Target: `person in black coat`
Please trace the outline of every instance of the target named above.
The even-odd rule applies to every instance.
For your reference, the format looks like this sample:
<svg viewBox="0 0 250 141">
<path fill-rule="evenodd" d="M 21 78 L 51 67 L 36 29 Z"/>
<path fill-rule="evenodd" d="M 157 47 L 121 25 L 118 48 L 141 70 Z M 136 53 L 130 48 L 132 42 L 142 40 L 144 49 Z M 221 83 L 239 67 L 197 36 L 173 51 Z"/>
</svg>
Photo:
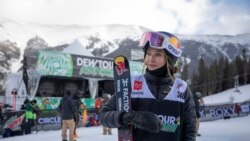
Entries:
<svg viewBox="0 0 250 141">
<path fill-rule="evenodd" d="M 202 97 L 202 94 L 200 92 L 196 92 L 194 96 L 195 107 L 196 111 L 196 135 L 198 136 L 202 136 L 200 135 L 202 134 L 198 133 L 200 122 L 200 116 L 201 118 L 200 110 L 200 106 L 203 105 L 204 105 L 204 101 Z"/>
<path fill-rule="evenodd" d="M 82 111 L 84 107 L 85 107 L 83 103 L 82 103 L 80 98 L 82 94 L 80 93 L 82 92 L 78 91 L 73 95 L 73 100 L 76 107 L 76 112 L 74 116 L 75 125 L 74 132 L 74 137 L 76 138 L 80 137 L 79 136 L 76 131 L 76 129 L 80 119 L 79 114 L 81 114 L 81 109 Z"/>
<path fill-rule="evenodd" d="M 104 93 L 103 95 L 102 93 L 101 107 L 103 106 L 110 100 L 111 96 L 112 95 L 108 94 Z M 112 129 L 107 127 L 103 127 L 103 135 L 109 134 L 110 136 L 112 133 Z"/>
<path fill-rule="evenodd" d="M 70 141 L 74 141 L 74 132 L 75 124 L 74 117 L 76 113 L 76 107 L 73 100 L 71 96 L 71 92 L 67 90 L 63 97 L 59 105 L 58 109 L 61 114 L 62 120 L 62 139 L 63 141 L 67 141 L 67 129 L 69 129 L 69 139 Z"/>
<path fill-rule="evenodd" d="M 196 120 L 195 107 L 192 95 L 186 82 L 178 78 L 174 78 L 174 73 L 178 70 L 175 66 L 178 58 L 181 54 L 180 45 L 180 40 L 172 34 L 167 32 L 145 32 L 140 41 L 140 45 L 144 51 L 144 63 L 146 67 L 145 74 L 133 76 L 131 80 L 132 88 L 131 99 L 132 111 L 122 112 L 117 110 L 116 95 L 112 96 L 108 103 L 102 106 L 100 113 L 100 120 L 103 127 L 118 128 L 126 127 L 132 124 L 133 138 L 134 141 L 196 141 Z"/>
<path fill-rule="evenodd" d="M 3 107 L 3 104 L 1 104 L 0 107 L 0 123 L 4 120 L 3 117 L 3 113 L 2 115 L 3 109 L 2 111 Z"/>
</svg>

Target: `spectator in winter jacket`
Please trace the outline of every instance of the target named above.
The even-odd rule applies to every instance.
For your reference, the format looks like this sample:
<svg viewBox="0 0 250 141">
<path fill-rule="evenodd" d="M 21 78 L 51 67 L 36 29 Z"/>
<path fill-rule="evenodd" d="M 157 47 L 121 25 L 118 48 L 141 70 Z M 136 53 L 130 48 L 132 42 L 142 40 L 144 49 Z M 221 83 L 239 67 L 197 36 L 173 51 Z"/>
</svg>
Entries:
<svg viewBox="0 0 250 141">
<path fill-rule="evenodd" d="M 21 106 L 21 110 L 25 110 L 27 105 L 28 102 L 29 104 L 29 100 L 30 99 L 26 98 Z"/>
<path fill-rule="evenodd" d="M 3 107 L 4 104 L 0 103 L 0 123 L 4 120 L 2 112 L 3 112 L 3 109 L 2 111 Z"/>
<path fill-rule="evenodd" d="M 74 116 L 76 113 L 76 107 L 73 100 L 71 96 L 71 92 L 69 91 L 67 91 L 64 95 L 59 105 L 58 109 L 61 114 L 62 120 L 62 139 L 63 141 L 67 141 L 67 129 L 69 129 L 69 141 L 74 141 L 74 131 L 75 125 Z"/>
<path fill-rule="evenodd" d="M 195 107 L 196 111 L 196 135 L 198 136 L 202 136 L 200 135 L 202 134 L 198 133 L 200 122 L 200 116 L 201 118 L 200 110 L 200 106 L 203 105 L 204 105 L 204 101 L 200 92 L 196 92 L 194 96 Z"/>
<path fill-rule="evenodd" d="M 79 118 L 79 114 L 81 114 L 81 112 L 85 107 L 85 106 L 81 101 L 80 96 L 81 98 L 81 94 L 80 91 L 77 91 L 73 96 L 73 100 L 76 107 L 76 112 L 74 116 L 75 125 L 74 132 L 74 138 L 78 138 L 79 136 L 76 131 L 77 126 L 79 122 L 80 116 Z"/>
<path fill-rule="evenodd" d="M 237 113 L 238 118 L 240 116 L 241 108 L 239 104 L 237 103 L 235 103 L 234 106 L 234 112 Z"/>
<path fill-rule="evenodd" d="M 112 96 L 108 103 L 103 106 L 100 112 L 100 121 L 103 126 L 111 128 L 116 128 L 127 127 L 128 125 L 132 125 L 133 137 L 134 141 L 196 141 L 196 119 L 195 108 L 193 98 L 186 82 L 178 78 L 173 77 L 176 70 L 175 65 L 177 61 L 177 58 L 181 56 L 180 41 L 176 36 L 166 32 L 145 32 L 142 36 L 139 46 L 143 47 L 144 53 L 144 63 L 146 67 L 145 74 L 136 76 L 133 76 L 131 81 L 132 87 L 131 99 L 132 111 L 122 112 L 117 110 L 116 95 Z"/>
<path fill-rule="evenodd" d="M 25 134 L 30 134 L 32 130 L 33 127 L 35 126 L 36 114 L 38 114 L 39 109 L 37 105 L 36 104 L 36 100 L 31 100 L 33 101 L 29 101 L 27 102 L 26 100 L 25 114 L 26 118 L 25 129 Z"/>
<path fill-rule="evenodd" d="M 111 97 L 111 95 L 109 94 L 104 94 L 102 95 L 103 99 L 101 101 L 101 107 L 105 105 L 109 100 Z M 110 136 L 112 133 L 112 129 L 107 127 L 103 126 L 103 135 L 109 134 Z"/>
</svg>

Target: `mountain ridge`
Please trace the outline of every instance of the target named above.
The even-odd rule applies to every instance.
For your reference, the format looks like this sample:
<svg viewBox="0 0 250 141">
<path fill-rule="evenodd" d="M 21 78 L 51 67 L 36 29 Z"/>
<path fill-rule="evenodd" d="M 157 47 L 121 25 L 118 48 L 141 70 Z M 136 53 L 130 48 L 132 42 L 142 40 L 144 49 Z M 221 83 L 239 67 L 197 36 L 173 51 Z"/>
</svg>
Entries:
<svg viewBox="0 0 250 141">
<path fill-rule="evenodd" d="M 15 55 L 8 58 L 1 59 L 2 62 L 6 62 L 9 59 L 15 60 L 19 59 L 19 60 L 0 69 L 6 71 L 0 72 L 5 74 L 9 72 L 15 72 L 22 66 L 21 62 L 25 49 L 34 49 L 34 47 L 39 48 L 49 48 L 59 50 L 61 50 L 73 42 L 77 39 L 81 43 L 83 47 L 89 50 L 93 54 L 98 57 L 105 57 L 112 58 L 117 55 L 122 54 L 133 60 L 135 57 L 137 61 L 143 58 L 143 51 L 137 46 L 142 33 L 146 31 L 151 31 L 148 28 L 136 25 L 123 25 L 117 24 L 93 26 L 73 25 L 49 25 L 33 23 L 19 22 L 11 20 L 5 20 L 0 18 L 0 42 L 8 41 L 15 43 L 15 47 L 20 51 L 15 51 Z M 219 59 L 222 55 L 231 61 L 235 58 L 235 56 L 241 53 L 242 49 L 246 49 L 248 56 L 250 56 L 250 32 L 245 34 L 231 35 L 190 35 L 176 34 L 182 42 L 183 55 L 181 60 L 190 60 L 185 62 L 190 63 L 190 72 L 194 71 L 197 66 L 200 57 L 204 57 L 208 64 L 212 62 L 215 59 Z M 11 53 L 12 51 L 2 47 L 0 51 L 4 56 L 6 52 Z M 32 39 L 36 43 L 32 43 L 28 48 L 28 44 Z M 15 70 L 10 66 L 16 66 Z"/>
</svg>

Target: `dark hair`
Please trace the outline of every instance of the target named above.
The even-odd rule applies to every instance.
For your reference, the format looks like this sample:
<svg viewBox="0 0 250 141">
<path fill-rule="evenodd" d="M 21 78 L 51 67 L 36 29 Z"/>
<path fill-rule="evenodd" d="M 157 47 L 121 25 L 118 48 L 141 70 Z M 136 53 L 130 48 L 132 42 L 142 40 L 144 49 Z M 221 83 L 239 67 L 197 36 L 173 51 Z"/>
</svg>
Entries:
<svg viewBox="0 0 250 141">
<path fill-rule="evenodd" d="M 37 102 L 38 101 L 34 99 L 33 101 L 32 99 L 32 103 L 36 104 Z"/>
<path fill-rule="evenodd" d="M 71 96 L 71 91 L 69 90 L 67 90 L 66 93 L 68 96 Z"/>
<path fill-rule="evenodd" d="M 11 92 L 11 94 L 12 94 L 16 95 L 17 93 L 17 89 L 14 88 Z"/>
<path fill-rule="evenodd" d="M 144 47 L 143 46 L 144 55 L 144 59 L 145 59 L 147 52 L 149 46 L 150 48 L 150 45 L 148 41 Z"/>
<path fill-rule="evenodd" d="M 76 99 L 80 99 L 82 95 L 80 91 L 78 90 L 74 93 L 73 98 Z"/>
<path fill-rule="evenodd" d="M 27 97 L 24 101 L 24 104 L 26 104 L 30 101 L 29 100 Z"/>
</svg>

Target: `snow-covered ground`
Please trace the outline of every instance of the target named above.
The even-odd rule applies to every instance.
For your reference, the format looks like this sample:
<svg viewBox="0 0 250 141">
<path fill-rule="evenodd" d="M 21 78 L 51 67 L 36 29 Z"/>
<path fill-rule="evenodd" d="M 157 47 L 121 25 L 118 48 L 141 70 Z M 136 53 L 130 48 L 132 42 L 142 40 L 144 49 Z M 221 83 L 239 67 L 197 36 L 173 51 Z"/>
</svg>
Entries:
<svg viewBox="0 0 250 141">
<path fill-rule="evenodd" d="M 213 121 L 201 122 L 199 131 L 202 135 L 201 137 L 197 137 L 197 141 L 250 141 L 250 128 L 249 123 L 250 119 L 250 115 L 242 117 L 233 118 L 226 120 L 221 119 L 219 120 Z M 246 85 L 238 88 L 241 93 L 234 93 L 234 89 L 230 89 L 215 95 L 203 98 L 205 99 L 205 103 L 209 104 L 224 103 L 228 102 L 229 98 L 233 95 L 235 97 L 234 102 L 241 102 L 250 99 L 250 85 Z M 102 135 L 102 130 L 101 125 L 97 127 L 82 127 L 77 129 L 80 136 L 76 141 L 117 141 L 117 129 L 113 129 L 113 135 Z M 2 141 L 52 141 L 61 140 L 61 134 L 60 129 L 56 131 L 42 131 L 28 135 L 18 136 L 7 138 L 0 139 Z"/>
<path fill-rule="evenodd" d="M 248 100 L 249 102 L 250 100 L 250 84 L 238 87 L 239 92 L 235 92 L 235 88 L 229 89 L 219 93 L 212 95 L 204 97 L 204 99 L 205 105 L 209 105 L 224 104 L 233 102 L 236 103 L 240 103 Z"/>
<path fill-rule="evenodd" d="M 248 114 L 248 116 L 236 118 L 232 118 L 227 120 L 219 120 L 215 121 L 201 122 L 200 124 L 200 128 L 199 132 L 200 132 L 202 136 L 201 137 L 197 137 L 197 141 L 250 141 L 250 127 L 249 125 L 250 117 Z"/>
<path fill-rule="evenodd" d="M 220 120 L 209 122 L 201 122 L 200 129 L 201 136 L 197 137 L 197 141 L 250 141 L 250 125 L 249 127 L 250 116 L 246 116 L 244 117 L 234 118 L 227 120 Z M 113 129 L 113 134 L 111 135 L 102 135 L 102 130 L 101 126 L 97 126 L 99 127 L 86 127 L 78 128 L 77 130 L 80 136 L 77 140 L 78 141 L 117 141 L 117 129 Z M 7 138 L 1 139 L 1 141 L 52 141 L 61 140 L 61 133 L 58 129 L 57 131 L 42 131 L 28 135 L 18 136 Z"/>
</svg>

